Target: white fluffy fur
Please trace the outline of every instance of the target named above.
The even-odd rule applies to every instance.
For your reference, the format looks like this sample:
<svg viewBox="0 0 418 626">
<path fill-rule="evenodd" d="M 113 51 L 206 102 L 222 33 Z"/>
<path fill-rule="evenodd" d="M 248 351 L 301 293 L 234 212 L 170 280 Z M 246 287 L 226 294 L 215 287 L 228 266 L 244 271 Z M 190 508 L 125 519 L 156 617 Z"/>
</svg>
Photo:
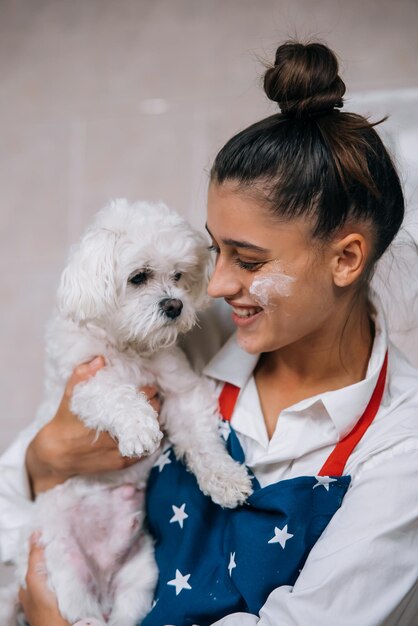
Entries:
<svg viewBox="0 0 418 626">
<path fill-rule="evenodd" d="M 26 536 L 34 529 L 41 529 L 49 584 L 56 594 L 62 614 L 70 622 L 102 624 L 106 618 L 109 626 L 134 626 L 149 610 L 157 575 L 151 540 L 142 530 L 144 486 L 151 467 L 160 453 L 162 433 L 155 412 L 138 388 L 145 384 L 157 384 L 164 400 L 160 420 L 161 427 L 196 477 L 202 491 L 222 506 L 233 507 L 243 502 L 251 492 L 251 482 L 245 469 L 229 457 L 217 432 L 217 403 L 212 385 L 192 371 L 185 356 L 175 344 L 178 334 L 188 331 L 195 322 L 196 311 L 205 305 L 209 262 L 206 242 L 182 218 L 162 204 L 137 203 L 130 206 L 126 200 L 116 200 L 99 213 L 79 244 L 73 249 L 59 286 L 58 309 L 48 328 L 46 397 L 39 411 L 39 428 L 54 416 L 68 378 L 75 366 L 98 355 L 105 356 L 106 366 L 91 379 L 75 387 L 71 408 L 91 429 L 108 431 L 117 440 L 121 453 L 126 456 L 145 455 L 139 463 L 123 471 L 72 479 L 38 497 Z M 158 303 L 165 298 L 181 300 L 184 308 L 176 319 L 165 317 Z M 24 581 L 27 559 L 27 538 L 18 565 L 20 584 Z M 133 285 L 128 280 L 145 269 L 151 275 L 145 284 Z"/>
</svg>

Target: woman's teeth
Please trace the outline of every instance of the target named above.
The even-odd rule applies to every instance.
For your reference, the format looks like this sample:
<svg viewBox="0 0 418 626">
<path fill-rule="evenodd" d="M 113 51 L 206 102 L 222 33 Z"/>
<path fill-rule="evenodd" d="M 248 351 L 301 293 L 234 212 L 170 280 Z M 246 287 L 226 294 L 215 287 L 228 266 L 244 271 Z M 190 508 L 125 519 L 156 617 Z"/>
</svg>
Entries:
<svg viewBox="0 0 418 626">
<path fill-rule="evenodd" d="M 252 316 L 262 311 L 262 307 L 241 308 L 243 307 L 239 308 L 232 307 L 233 311 L 238 317 L 243 318 L 247 318 Z"/>
</svg>

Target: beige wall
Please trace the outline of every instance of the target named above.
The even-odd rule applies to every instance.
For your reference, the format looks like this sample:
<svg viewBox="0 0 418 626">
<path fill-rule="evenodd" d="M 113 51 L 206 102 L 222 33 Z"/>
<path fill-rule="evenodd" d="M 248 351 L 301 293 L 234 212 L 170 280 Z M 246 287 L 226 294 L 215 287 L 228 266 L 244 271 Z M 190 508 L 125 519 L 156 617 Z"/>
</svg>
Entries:
<svg viewBox="0 0 418 626">
<path fill-rule="evenodd" d="M 43 331 L 69 244 L 75 241 L 91 215 L 111 197 L 163 199 L 199 225 L 203 222 L 207 169 L 216 150 L 235 130 L 273 110 L 262 94 L 258 81 L 262 68 L 257 57 L 271 58 L 277 42 L 290 35 L 319 35 L 339 53 L 350 94 L 356 93 L 353 106 L 376 113 L 393 112 L 388 128 L 393 146 L 413 159 L 417 151 L 418 53 L 418 3 L 413 0 L 344 0 L 135 0 L 3 0 L 0 4 L 0 169 L 1 201 L 0 292 L 2 317 L 0 449 L 6 446 L 17 431 L 32 418 L 42 389 Z M 417 340 L 415 333 L 405 343 L 414 357 Z M 410 170 L 408 188 L 412 188 L 414 171 Z"/>
</svg>

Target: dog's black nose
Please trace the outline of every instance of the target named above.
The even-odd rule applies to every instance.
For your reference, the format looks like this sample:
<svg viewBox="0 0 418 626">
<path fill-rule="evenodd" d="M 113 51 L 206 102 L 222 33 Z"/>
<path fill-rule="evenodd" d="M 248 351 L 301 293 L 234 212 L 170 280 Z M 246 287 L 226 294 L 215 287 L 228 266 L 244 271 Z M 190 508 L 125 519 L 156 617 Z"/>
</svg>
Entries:
<svg viewBox="0 0 418 626">
<path fill-rule="evenodd" d="M 182 300 L 176 299 L 167 298 L 162 300 L 161 300 L 159 304 L 160 308 L 164 314 L 166 316 L 171 319 L 177 318 L 181 313 L 183 306 Z"/>
</svg>

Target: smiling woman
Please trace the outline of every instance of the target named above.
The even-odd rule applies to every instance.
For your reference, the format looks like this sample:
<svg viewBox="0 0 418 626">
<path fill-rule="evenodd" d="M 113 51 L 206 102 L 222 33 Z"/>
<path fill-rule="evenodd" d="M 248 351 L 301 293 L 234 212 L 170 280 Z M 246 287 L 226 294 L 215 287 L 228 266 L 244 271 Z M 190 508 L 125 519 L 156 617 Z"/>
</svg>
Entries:
<svg viewBox="0 0 418 626">
<path fill-rule="evenodd" d="M 266 71 L 266 94 L 278 103 L 282 112 L 244 129 L 221 149 L 212 167 L 208 198 L 207 228 L 217 260 L 207 293 L 229 303 L 237 332 L 204 371 L 218 382 L 224 434 L 229 451 L 236 459 L 245 460 L 254 476 L 254 491 L 245 506 L 230 512 L 216 510 L 200 499 L 195 487 L 174 459 L 164 474 L 152 476 L 148 493 L 149 526 L 155 536 L 160 578 L 155 595 L 156 605 L 144 623 L 148 626 L 161 623 L 236 624 L 335 626 L 345 624 L 413 626 L 416 616 L 418 566 L 409 553 L 411 541 L 418 548 L 418 513 L 414 483 L 418 476 L 416 411 L 418 374 L 388 342 L 381 305 L 368 286 L 375 265 L 398 231 L 405 213 L 402 192 L 395 168 L 372 124 L 358 115 L 340 112 L 345 87 L 334 55 L 325 45 L 288 43 L 278 48 L 274 67 Z M 189 516 L 174 549 L 172 533 L 164 527 L 160 511 L 170 506 L 173 489 Z M 176 579 L 187 580 L 174 602 L 168 589 L 176 567 Z M 397 592 L 386 591 L 396 562 Z M 204 536 L 206 551 L 196 556 L 197 538 Z M 381 578 L 372 577 L 373 568 L 378 567 Z M 373 555 L 369 563 L 364 563 L 364 554 Z"/>
<path fill-rule="evenodd" d="M 279 411 L 310 395 L 358 382 L 364 377 L 372 343 L 367 290 L 359 287 L 361 275 L 367 264 L 371 246 L 366 227 L 360 222 L 353 231 L 348 227 L 336 237 L 332 244 L 319 242 L 312 238 L 312 219 L 276 217 L 267 207 L 240 190 L 236 183 L 226 182 L 221 185 L 211 183 L 208 201 L 208 230 L 211 234 L 217 255 L 216 267 L 207 291 L 214 297 L 224 297 L 233 310 L 232 316 L 237 328 L 237 342 L 247 353 L 262 354 L 257 365 L 255 376 L 268 432 L 273 435 Z M 239 234 L 239 240 L 231 240 L 229 233 Z"/>
<path fill-rule="evenodd" d="M 238 327 L 237 340 L 245 350 L 252 353 L 269 353 L 263 359 L 272 362 L 278 357 L 283 363 L 285 355 L 292 355 L 294 371 L 296 351 L 300 354 L 298 367 L 302 374 L 310 370 L 309 359 L 316 363 L 314 368 L 323 387 L 329 389 L 331 372 L 336 373 L 335 362 L 341 352 L 345 364 L 352 370 L 344 382 L 349 383 L 364 376 L 364 360 L 368 357 L 371 341 L 369 320 L 365 304 L 367 293 L 357 295 L 359 279 L 366 266 L 371 249 L 366 227 L 360 222 L 352 233 L 348 227 L 344 237 L 340 231 L 332 246 L 312 239 L 312 220 L 299 217 L 293 219 L 277 217 L 264 205 L 250 197 L 232 181 L 221 185 L 212 183 L 208 201 L 208 229 L 216 242 L 217 264 L 207 291 L 214 297 L 223 296 L 232 307 L 234 320 Z M 321 367 L 318 357 L 319 350 L 327 356 Z M 240 234 L 239 241 L 231 241 L 230 233 Z M 345 319 L 349 327 L 342 336 L 341 330 Z M 341 381 L 333 381 L 337 387 Z M 363 341 L 369 335 L 369 342 Z M 285 380 L 282 372 L 280 379 Z"/>
<path fill-rule="evenodd" d="M 280 112 L 241 131 L 220 150 L 212 168 L 209 188 L 207 226 L 217 263 L 207 290 L 212 297 L 225 298 L 238 331 L 206 367 L 205 374 L 216 382 L 222 418 L 219 429 L 231 456 L 249 467 L 254 490 L 243 506 L 223 510 L 201 493 L 193 476 L 168 447 L 151 473 L 147 493 L 147 519 L 154 541 L 159 577 L 152 607 L 142 626 L 178 625 L 288 626 L 415 626 L 418 612 L 418 502 L 415 491 L 418 478 L 418 373 L 388 339 L 384 310 L 369 285 L 376 263 L 397 234 L 404 216 L 403 194 L 395 168 L 372 123 L 357 115 L 340 111 L 345 90 L 334 53 L 324 45 L 289 42 L 278 48 L 274 64 L 265 74 L 265 93 L 279 104 Z"/>
</svg>

